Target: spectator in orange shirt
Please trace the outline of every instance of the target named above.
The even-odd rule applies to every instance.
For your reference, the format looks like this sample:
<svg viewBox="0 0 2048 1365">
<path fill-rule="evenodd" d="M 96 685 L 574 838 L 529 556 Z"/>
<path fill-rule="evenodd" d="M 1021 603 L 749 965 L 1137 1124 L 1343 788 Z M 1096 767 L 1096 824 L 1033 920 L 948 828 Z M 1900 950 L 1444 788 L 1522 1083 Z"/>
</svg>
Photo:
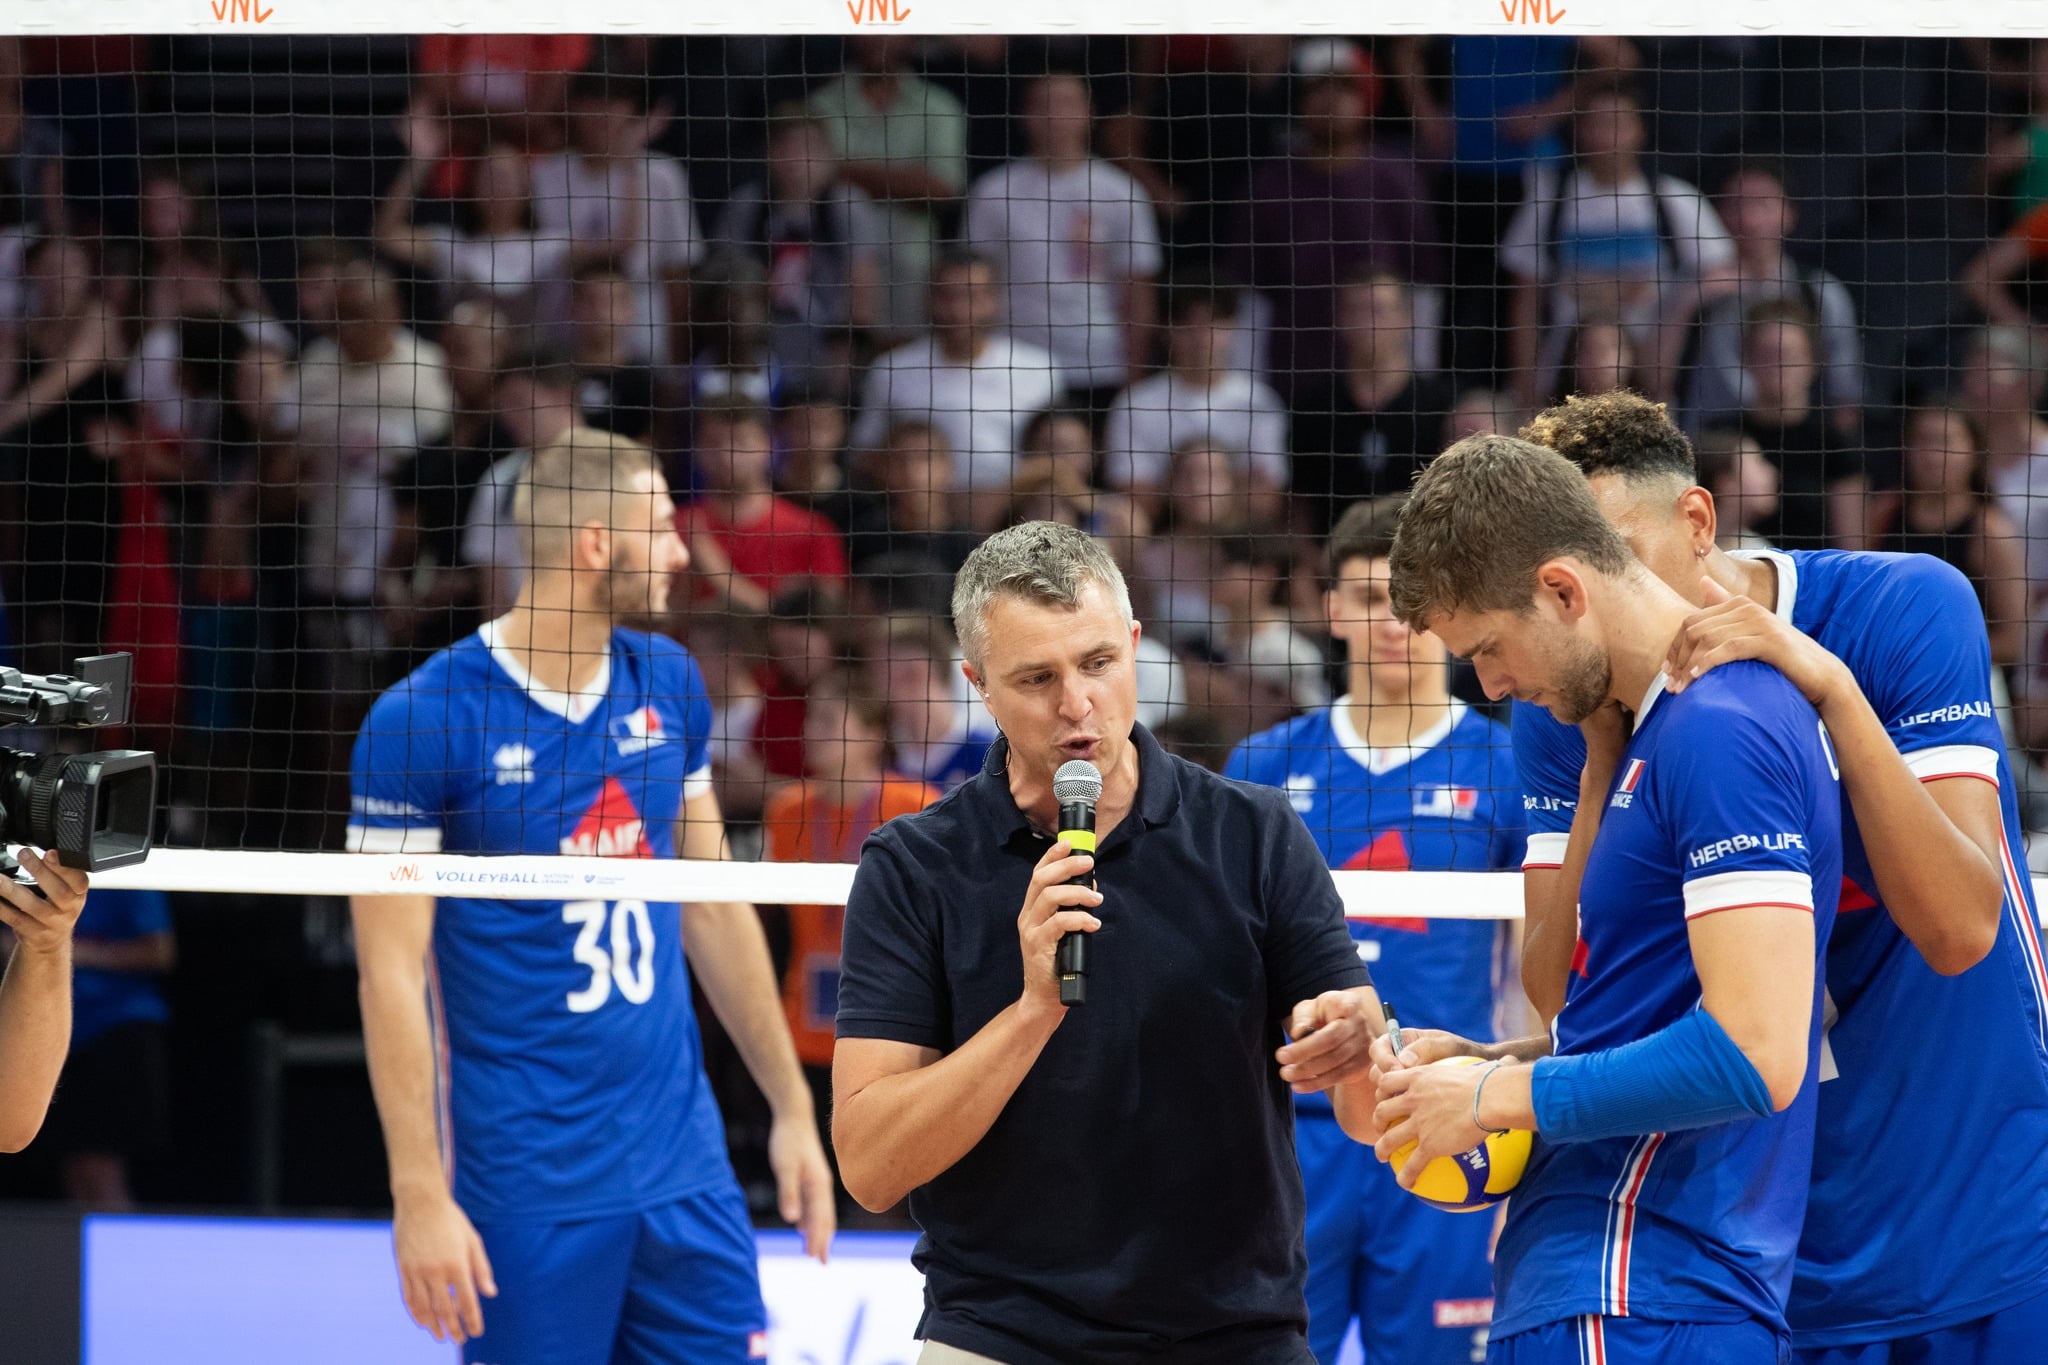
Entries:
<svg viewBox="0 0 2048 1365">
<path fill-rule="evenodd" d="M 697 597 L 756 612 L 765 611 L 782 590 L 811 580 L 843 596 L 847 571 L 845 548 L 836 528 L 826 518 L 771 490 L 772 442 L 768 417 L 758 405 L 742 397 L 720 396 L 702 401 L 695 411 L 696 498 L 677 513 L 677 529 L 690 550 L 692 571 L 700 581 Z"/>
<path fill-rule="evenodd" d="M 803 727 L 806 778 L 775 791 L 763 810 L 765 859 L 776 862 L 857 862 L 866 836 L 891 818 L 923 809 L 942 795 L 936 787 L 888 770 L 889 722 L 886 703 L 853 672 L 838 669 L 811 687 Z M 829 1134 L 830 1073 L 837 1003 L 843 906 L 793 905 L 788 907 L 790 952 L 783 978 L 783 1002 L 798 1054 L 818 1098 L 817 1115 Z"/>
</svg>

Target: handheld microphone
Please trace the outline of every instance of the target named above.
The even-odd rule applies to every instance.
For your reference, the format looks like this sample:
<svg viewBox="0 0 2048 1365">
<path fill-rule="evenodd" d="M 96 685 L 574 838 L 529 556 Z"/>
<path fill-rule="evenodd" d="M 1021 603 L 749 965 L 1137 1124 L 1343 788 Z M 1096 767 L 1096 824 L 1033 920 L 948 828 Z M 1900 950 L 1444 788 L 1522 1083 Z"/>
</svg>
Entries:
<svg viewBox="0 0 2048 1365">
<path fill-rule="evenodd" d="M 1102 775 L 1092 763 L 1076 759 L 1062 764 L 1055 773 L 1053 789 L 1059 808 L 1057 837 L 1073 851 L 1094 857 L 1096 850 L 1096 809 L 1103 787 Z M 1084 1005 L 1087 1000 L 1087 980 L 1088 934 L 1076 931 L 1063 934 L 1057 947 L 1055 966 L 1062 1006 Z M 1074 878 L 1071 884 L 1095 886 L 1093 875 Z"/>
</svg>

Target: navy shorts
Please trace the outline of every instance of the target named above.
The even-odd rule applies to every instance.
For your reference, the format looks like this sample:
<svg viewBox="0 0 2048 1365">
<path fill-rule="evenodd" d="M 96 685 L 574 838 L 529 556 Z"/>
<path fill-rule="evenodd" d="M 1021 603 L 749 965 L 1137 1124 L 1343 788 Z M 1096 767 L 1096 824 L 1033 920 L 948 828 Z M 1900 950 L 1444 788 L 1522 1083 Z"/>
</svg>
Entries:
<svg viewBox="0 0 2048 1365">
<path fill-rule="evenodd" d="M 1794 1353 L 1798 1365 L 1992 1365 L 2041 1359 L 2048 1354 L 2048 1292 L 1989 1315 L 1939 1330 L 1890 1340 L 1845 1347 L 1804 1349 Z"/>
<path fill-rule="evenodd" d="M 1391 1169 L 1378 1162 L 1371 1149 L 1346 1137 L 1332 1115 L 1297 1116 L 1296 1143 L 1306 1197 L 1307 1297 L 1310 1345 L 1320 1365 L 1335 1365 L 1350 1322 L 1357 1320 L 1366 1360 L 1373 1365 L 1469 1365 L 1483 1360 L 1494 1300 L 1489 1250 L 1495 1210 L 1456 1215 L 1433 1208 L 1400 1188 Z"/>
<path fill-rule="evenodd" d="M 1789 1338 L 1753 1319 L 1735 1323 L 1671 1323 L 1632 1318 L 1584 1316 L 1556 1322 L 1494 1340 L 1489 1347 L 1486 1365 L 1786 1365 L 1792 1359 Z"/>
<path fill-rule="evenodd" d="M 499 1293 L 482 1303 L 486 1332 L 463 1347 L 466 1365 L 741 1365 L 767 1357 L 766 1315 L 759 1287 L 756 1246 L 743 1197 L 735 1184 L 726 1183 L 675 1203 L 614 1217 L 559 1224 L 478 1224 Z"/>
</svg>

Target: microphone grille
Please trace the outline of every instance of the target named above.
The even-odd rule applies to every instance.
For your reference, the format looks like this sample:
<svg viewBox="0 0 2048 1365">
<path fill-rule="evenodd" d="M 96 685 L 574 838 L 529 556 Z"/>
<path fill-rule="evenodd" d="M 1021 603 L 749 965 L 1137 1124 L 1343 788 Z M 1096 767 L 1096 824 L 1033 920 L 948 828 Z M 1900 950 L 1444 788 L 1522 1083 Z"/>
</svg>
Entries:
<svg viewBox="0 0 2048 1365">
<path fill-rule="evenodd" d="M 1064 763 L 1056 770 L 1053 788 L 1055 799 L 1063 804 L 1075 801 L 1098 802 L 1102 791 L 1103 780 L 1099 770 L 1088 761 L 1076 759 Z"/>
</svg>

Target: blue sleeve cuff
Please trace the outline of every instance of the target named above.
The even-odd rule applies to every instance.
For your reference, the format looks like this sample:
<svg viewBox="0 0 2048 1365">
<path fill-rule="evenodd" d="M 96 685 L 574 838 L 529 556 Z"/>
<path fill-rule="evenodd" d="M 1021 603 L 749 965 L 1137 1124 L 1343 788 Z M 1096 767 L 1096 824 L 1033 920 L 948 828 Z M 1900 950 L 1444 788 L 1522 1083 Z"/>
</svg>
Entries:
<svg viewBox="0 0 2048 1365">
<path fill-rule="evenodd" d="M 1547 1057 L 1534 1063 L 1532 1097 L 1539 1133 L 1555 1142 L 1576 1142 L 1693 1128 L 1774 1113 L 1767 1085 L 1753 1064 L 1707 1011 L 1699 1007 L 1675 1023 L 1643 1039 L 1614 1048 L 1583 1054 Z"/>
</svg>

